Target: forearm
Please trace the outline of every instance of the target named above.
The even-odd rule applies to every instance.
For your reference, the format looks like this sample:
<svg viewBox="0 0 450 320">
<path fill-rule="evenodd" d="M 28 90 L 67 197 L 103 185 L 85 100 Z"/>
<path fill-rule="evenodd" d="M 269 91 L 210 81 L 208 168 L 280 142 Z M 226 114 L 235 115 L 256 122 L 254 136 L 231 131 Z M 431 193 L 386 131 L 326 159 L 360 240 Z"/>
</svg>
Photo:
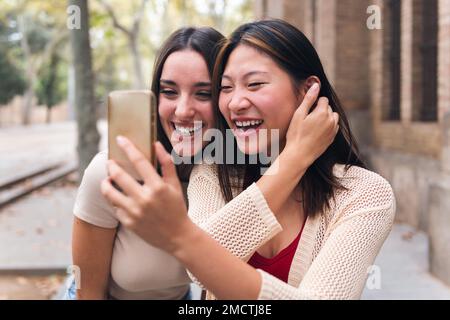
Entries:
<svg viewBox="0 0 450 320">
<path fill-rule="evenodd" d="M 193 223 L 189 223 L 186 230 L 179 238 L 177 242 L 178 244 L 171 253 L 207 288 L 219 299 L 241 299 L 254 300 L 258 298 L 261 285 L 261 276 L 255 269 L 232 254 L 213 239 L 204 231 Z"/>
<path fill-rule="evenodd" d="M 256 183 L 267 202 L 270 208 L 274 213 L 276 215 L 294 190 L 305 173 L 308 167 L 306 158 L 300 162 L 298 152 L 299 151 L 283 150 L 278 157 L 262 177 Z"/>
</svg>

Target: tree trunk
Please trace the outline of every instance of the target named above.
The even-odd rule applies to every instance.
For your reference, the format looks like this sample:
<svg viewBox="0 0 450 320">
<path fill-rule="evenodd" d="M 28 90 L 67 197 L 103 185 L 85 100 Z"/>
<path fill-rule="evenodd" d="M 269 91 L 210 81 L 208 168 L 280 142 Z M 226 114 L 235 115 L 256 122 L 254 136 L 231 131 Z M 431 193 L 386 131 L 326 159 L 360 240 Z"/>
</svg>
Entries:
<svg viewBox="0 0 450 320">
<path fill-rule="evenodd" d="M 134 88 L 137 89 L 141 89 L 145 88 L 144 83 L 142 72 L 142 66 L 140 53 L 138 49 L 137 40 L 136 41 L 137 33 L 136 35 L 132 35 L 129 40 L 129 45 L 132 55 L 134 70 L 135 75 L 134 76 Z"/>
<path fill-rule="evenodd" d="M 50 124 L 51 120 L 51 107 L 47 107 L 46 110 L 46 124 Z"/>
<path fill-rule="evenodd" d="M 24 100 L 23 98 L 22 113 L 22 125 L 29 125 L 31 116 L 32 105 L 34 94 L 33 85 L 28 84 L 28 87 L 25 93 Z M 28 79 L 29 83 L 33 83 L 31 79 Z"/>
<path fill-rule="evenodd" d="M 138 39 L 140 31 L 140 26 L 143 14 L 144 13 L 147 0 L 142 0 L 141 5 L 137 12 L 135 14 L 133 25 L 131 28 L 127 28 L 120 23 L 112 6 L 106 1 L 100 1 L 100 2 L 108 13 L 111 18 L 113 22 L 113 26 L 117 29 L 124 33 L 127 38 L 128 43 L 132 56 L 134 73 L 133 82 L 133 87 L 136 89 L 141 89 L 145 88 L 143 77 L 142 70 L 141 56 L 138 47 Z"/>
<path fill-rule="evenodd" d="M 21 41 L 21 48 L 24 55 L 25 61 L 25 65 L 27 80 L 27 87 L 24 98 L 22 108 L 22 124 L 27 126 L 30 122 L 31 113 L 34 94 L 34 87 L 35 75 L 33 62 L 27 36 L 27 31 L 26 27 L 25 18 L 21 15 L 18 20 L 18 27 L 20 32 L 22 36 Z"/>
<path fill-rule="evenodd" d="M 71 44 L 72 46 L 73 64 L 75 72 L 75 105 L 78 134 L 78 143 L 77 147 L 80 177 L 82 177 L 84 171 L 92 159 L 98 151 L 100 137 L 96 126 L 97 122 L 96 110 L 94 94 L 94 83 L 93 79 L 91 51 L 89 35 L 89 14 L 87 0 L 69 0 L 69 5 L 74 5 L 79 7 L 80 11 L 80 29 L 73 28 L 70 33 Z"/>
</svg>

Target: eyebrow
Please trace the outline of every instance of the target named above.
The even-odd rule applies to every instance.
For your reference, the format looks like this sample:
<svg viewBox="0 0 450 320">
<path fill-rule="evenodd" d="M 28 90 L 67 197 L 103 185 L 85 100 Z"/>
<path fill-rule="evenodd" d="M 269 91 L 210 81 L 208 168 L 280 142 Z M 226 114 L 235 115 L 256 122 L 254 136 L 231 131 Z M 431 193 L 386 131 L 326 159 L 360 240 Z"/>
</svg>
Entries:
<svg viewBox="0 0 450 320">
<path fill-rule="evenodd" d="M 253 75 L 262 74 L 268 75 L 270 73 L 263 71 L 251 71 L 247 73 L 242 77 L 246 78 L 249 77 Z M 227 78 L 225 79 L 231 80 L 231 77 L 227 75 L 223 75 L 222 78 Z"/>
<path fill-rule="evenodd" d="M 160 79 L 160 84 L 166 85 L 177 86 L 176 82 L 172 81 L 173 80 Z M 194 87 L 204 87 L 211 86 L 211 82 L 198 82 L 194 84 Z"/>
</svg>

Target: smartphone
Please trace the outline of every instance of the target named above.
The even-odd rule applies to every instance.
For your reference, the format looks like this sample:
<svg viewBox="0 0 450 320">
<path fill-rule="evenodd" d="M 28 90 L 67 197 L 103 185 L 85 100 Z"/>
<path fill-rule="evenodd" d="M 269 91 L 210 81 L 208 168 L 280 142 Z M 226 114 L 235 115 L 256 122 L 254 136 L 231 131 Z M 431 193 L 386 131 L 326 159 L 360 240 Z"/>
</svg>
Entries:
<svg viewBox="0 0 450 320">
<path fill-rule="evenodd" d="M 142 178 L 136 171 L 124 152 L 117 144 L 116 137 L 120 135 L 129 139 L 144 155 L 156 168 L 156 157 L 153 149 L 154 143 L 157 139 L 156 118 L 157 114 L 156 107 L 156 100 L 154 94 L 148 90 L 122 90 L 111 92 L 108 96 L 108 158 L 115 161 L 128 173 L 142 184 Z"/>
</svg>

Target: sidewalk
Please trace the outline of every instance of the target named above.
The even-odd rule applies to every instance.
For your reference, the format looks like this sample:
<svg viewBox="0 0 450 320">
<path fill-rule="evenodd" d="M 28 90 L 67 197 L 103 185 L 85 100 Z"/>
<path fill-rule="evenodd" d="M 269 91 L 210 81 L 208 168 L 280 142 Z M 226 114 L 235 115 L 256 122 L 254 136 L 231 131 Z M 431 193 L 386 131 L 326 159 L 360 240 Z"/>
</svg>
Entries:
<svg viewBox="0 0 450 320">
<path fill-rule="evenodd" d="M 77 139 L 75 122 L 61 122 L 57 123 L 32 125 L 25 127 L 20 127 L 0 128 L 0 152 L 2 161 L 0 161 L 0 175 L 1 179 L 6 179 L 28 171 L 33 168 L 40 167 L 44 164 L 51 164 L 57 162 L 64 162 L 77 159 L 76 150 Z M 100 120 L 97 125 L 99 131 L 102 137 L 100 144 L 100 150 L 105 149 L 107 145 L 106 124 L 105 120 Z"/>
<path fill-rule="evenodd" d="M 72 209 L 76 192 L 76 185 L 59 181 L 43 188 L 7 206 L 0 209 L 0 299 L 50 299 L 59 289 L 66 275 L 65 270 L 71 262 L 71 239 Z M 0 129 L 0 151 L 1 155 L 0 170 L 0 177 L 4 179 L 12 178 L 44 164 L 68 161 L 76 158 L 76 124 L 72 122 L 61 122 L 57 123 L 33 125 L 26 127 L 12 127 Z M 99 121 L 98 127 L 102 137 L 100 148 L 106 148 L 106 121 Z"/>
<path fill-rule="evenodd" d="M 379 300 L 383 299 L 390 300 L 400 299 L 405 300 L 415 299 L 419 300 L 438 299 L 450 300 L 450 287 L 445 285 L 440 281 L 428 272 L 429 267 L 428 260 L 429 252 L 428 239 L 425 233 L 421 232 L 417 232 L 412 228 L 406 225 L 396 224 L 376 259 L 375 264 L 380 268 L 381 280 L 381 289 L 376 289 L 370 290 L 366 288 L 361 299 Z"/>
</svg>

